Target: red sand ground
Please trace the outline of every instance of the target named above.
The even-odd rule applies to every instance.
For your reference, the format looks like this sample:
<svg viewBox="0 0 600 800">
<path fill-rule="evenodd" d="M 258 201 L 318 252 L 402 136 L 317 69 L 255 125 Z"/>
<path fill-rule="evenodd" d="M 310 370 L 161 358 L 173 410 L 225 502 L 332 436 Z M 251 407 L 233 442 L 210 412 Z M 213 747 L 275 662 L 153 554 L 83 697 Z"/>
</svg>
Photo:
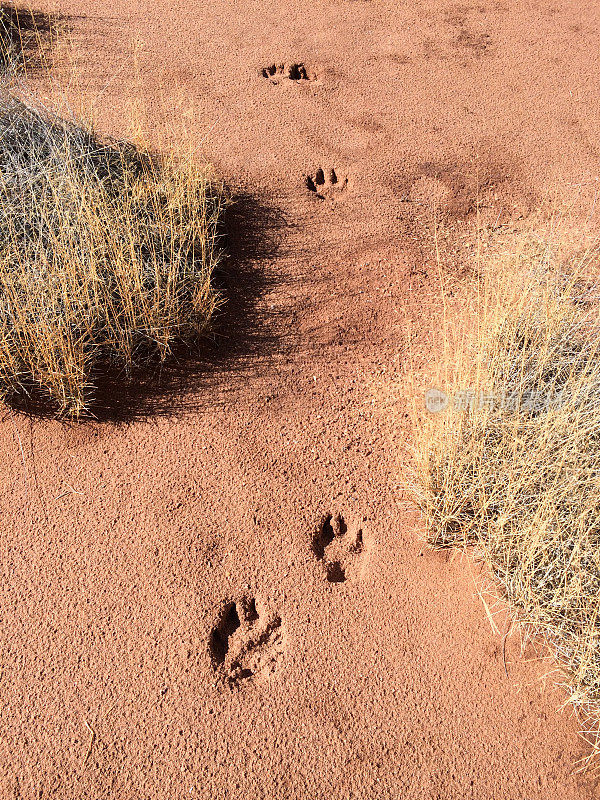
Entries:
<svg viewBox="0 0 600 800">
<path fill-rule="evenodd" d="M 0 485 L 2 512 L 0 611 L 1 683 L 0 794 L 1 798 L 406 798 L 586 798 L 595 792 L 594 778 L 573 776 L 573 764 L 585 751 L 574 718 L 557 710 L 562 696 L 539 677 L 544 667 L 518 657 L 516 638 L 509 640 L 507 680 L 498 636 L 491 632 L 467 562 L 421 551 L 418 520 L 403 500 L 401 473 L 408 436 L 401 400 L 389 383 L 404 358 L 409 325 L 417 348 L 427 339 L 424 311 L 436 293 L 426 215 L 437 197 L 456 270 L 472 245 L 477 182 L 492 217 L 507 221 L 533 208 L 548 187 L 594 189 L 599 167 L 598 5 L 580 0 L 512 0 L 460 6 L 446 1 L 316 0 L 312 3 L 109 0 L 63 0 L 60 7 L 71 19 L 82 75 L 104 130 L 122 135 L 130 97 L 146 106 L 157 136 L 176 130 L 183 118 L 195 141 L 224 177 L 248 191 L 231 222 L 230 300 L 206 370 L 187 380 L 193 391 L 173 402 L 155 400 L 132 421 L 71 425 L 4 412 L 0 426 Z M 323 514 L 341 512 L 349 528 L 319 559 L 311 540 Z M 321 201 L 305 185 L 304 176 L 321 167 L 346 177 Z M 316 80 L 271 82 L 260 70 L 277 63 L 302 63 Z M 328 582 L 326 564 L 341 559 L 346 581 Z M 211 633 L 221 621 L 220 641 Z"/>
</svg>

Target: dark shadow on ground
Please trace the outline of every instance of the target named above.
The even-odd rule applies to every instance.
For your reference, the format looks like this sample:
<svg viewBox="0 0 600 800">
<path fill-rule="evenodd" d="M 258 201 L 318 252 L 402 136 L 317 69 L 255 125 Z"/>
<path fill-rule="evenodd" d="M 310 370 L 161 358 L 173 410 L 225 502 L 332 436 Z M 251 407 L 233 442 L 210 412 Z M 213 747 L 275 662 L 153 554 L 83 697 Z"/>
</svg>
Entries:
<svg viewBox="0 0 600 800">
<path fill-rule="evenodd" d="M 244 191 L 234 194 L 232 203 L 225 212 L 222 225 L 222 245 L 226 255 L 214 275 L 214 285 L 222 300 L 209 333 L 194 346 L 179 348 L 167 362 L 139 368 L 130 376 L 115 368 L 101 370 L 93 379 L 95 389 L 91 404 L 91 412 L 76 423 L 105 422 L 116 424 L 124 424 L 137 420 L 199 410 L 210 405 L 213 390 L 222 390 L 223 382 L 235 386 L 246 375 L 254 362 L 269 356 L 278 346 L 281 328 L 274 309 L 266 311 L 261 301 L 265 293 L 276 285 L 277 277 L 272 265 L 280 246 L 281 232 L 286 223 L 282 212 L 257 195 Z M 45 394 L 30 386 L 28 396 L 21 395 L 11 398 L 10 405 L 16 411 L 40 418 L 56 418 L 56 413 Z"/>
<path fill-rule="evenodd" d="M 0 2 L 0 72 L 18 72 L 24 69 L 34 69 L 47 65 L 49 52 L 58 35 L 67 28 L 67 18 L 63 15 L 55 12 L 49 13 L 17 5 L 10 2 Z"/>
</svg>

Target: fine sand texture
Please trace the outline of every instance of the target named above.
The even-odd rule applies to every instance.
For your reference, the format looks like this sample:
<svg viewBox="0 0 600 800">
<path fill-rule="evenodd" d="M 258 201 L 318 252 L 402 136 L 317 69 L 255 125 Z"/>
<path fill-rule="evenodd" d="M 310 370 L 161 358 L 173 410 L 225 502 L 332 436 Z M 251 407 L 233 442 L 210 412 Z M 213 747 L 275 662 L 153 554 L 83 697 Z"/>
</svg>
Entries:
<svg viewBox="0 0 600 800">
<path fill-rule="evenodd" d="M 552 663 L 521 652 L 517 633 L 502 646 L 503 620 L 493 632 L 476 589 L 484 580 L 471 560 L 427 551 L 419 520 L 408 501 L 405 476 L 410 430 L 395 379 L 408 357 L 427 364 L 428 314 L 439 292 L 432 221 L 439 221 L 438 249 L 448 275 L 457 281 L 472 259 L 478 225 L 517 227 L 556 189 L 593 198 L 600 167 L 600 106 L 598 102 L 599 6 L 583 0 L 505 0 L 461 5 L 443 0 L 321 0 L 300 4 L 255 0 L 61 0 L 77 55 L 79 92 L 92 101 L 101 131 L 122 136 L 132 106 L 161 147 L 183 129 L 238 197 L 226 220 L 229 257 L 217 278 L 227 301 L 199 364 L 182 363 L 160 375 L 162 389 L 113 387 L 100 394 L 98 420 L 72 424 L 4 408 L 0 417 L 0 565 L 0 798 L 271 800 L 589 798 L 597 792 L 594 774 L 575 775 L 576 761 L 588 752 L 550 674 Z"/>
</svg>

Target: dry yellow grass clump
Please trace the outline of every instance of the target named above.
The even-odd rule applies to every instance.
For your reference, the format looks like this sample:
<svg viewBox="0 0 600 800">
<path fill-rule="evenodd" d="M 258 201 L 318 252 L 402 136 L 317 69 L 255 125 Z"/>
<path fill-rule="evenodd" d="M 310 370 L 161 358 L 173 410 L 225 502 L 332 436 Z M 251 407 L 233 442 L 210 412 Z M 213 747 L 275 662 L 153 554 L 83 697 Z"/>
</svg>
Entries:
<svg viewBox="0 0 600 800">
<path fill-rule="evenodd" d="M 599 752 L 600 684 L 600 341 L 598 295 L 589 275 L 597 272 L 599 260 L 596 248 L 565 262 L 560 246 L 528 240 L 516 251 L 487 264 L 478 287 L 478 297 L 446 325 L 446 362 L 440 366 L 438 392 L 429 393 L 429 411 L 417 412 L 417 498 L 426 522 L 429 542 L 436 548 L 475 545 L 476 553 L 488 562 L 505 596 L 527 631 L 548 643 L 562 667 L 571 702 L 576 707 L 595 750 Z"/>
<path fill-rule="evenodd" d="M 210 279 L 219 257 L 216 245 L 223 195 L 207 170 L 186 159 L 158 158 L 127 143 L 102 140 L 91 130 L 7 96 L 0 103 L 0 392 L 5 396 L 26 391 L 32 386 L 47 393 L 59 410 L 77 416 L 93 401 L 95 373 L 113 362 L 128 369 L 147 360 L 167 358 L 175 342 L 191 342 L 207 327 L 217 301 Z"/>
</svg>

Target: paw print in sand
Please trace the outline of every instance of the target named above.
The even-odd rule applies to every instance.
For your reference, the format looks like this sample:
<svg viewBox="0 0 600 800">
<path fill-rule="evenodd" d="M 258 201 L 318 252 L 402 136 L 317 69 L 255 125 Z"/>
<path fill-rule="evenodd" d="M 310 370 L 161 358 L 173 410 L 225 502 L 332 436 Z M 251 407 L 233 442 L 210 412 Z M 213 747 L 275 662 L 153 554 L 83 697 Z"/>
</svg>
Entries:
<svg viewBox="0 0 600 800">
<path fill-rule="evenodd" d="M 297 83 L 313 81 L 316 77 L 310 73 L 303 63 L 293 63 L 287 64 L 281 63 L 279 64 L 272 64 L 262 69 L 261 74 L 272 83 L 276 85 L 285 80 L 288 80 Z"/>
<path fill-rule="evenodd" d="M 363 575 L 364 565 L 365 545 L 362 527 L 357 524 L 348 525 L 341 514 L 325 516 L 321 521 L 312 539 L 312 549 L 318 561 L 322 563 L 325 570 L 326 579 L 332 583 L 341 583 L 349 579 L 358 579 Z"/>
<path fill-rule="evenodd" d="M 211 633 L 209 647 L 214 669 L 233 689 L 251 682 L 271 675 L 276 671 L 283 652 L 283 634 L 281 618 L 277 615 L 269 616 L 258 612 L 255 598 L 242 597 L 238 602 L 227 602 L 222 609 L 217 622 Z"/>
<path fill-rule="evenodd" d="M 327 198 L 333 198 L 346 189 L 348 182 L 347 177 L 338 175 L 333 168 L 326 170 L 320 168 L 313 174 L 305 175 L 305 185 L 309 192 L 313 193 L 318 199 L 323 200 Z"/>
</svg>

